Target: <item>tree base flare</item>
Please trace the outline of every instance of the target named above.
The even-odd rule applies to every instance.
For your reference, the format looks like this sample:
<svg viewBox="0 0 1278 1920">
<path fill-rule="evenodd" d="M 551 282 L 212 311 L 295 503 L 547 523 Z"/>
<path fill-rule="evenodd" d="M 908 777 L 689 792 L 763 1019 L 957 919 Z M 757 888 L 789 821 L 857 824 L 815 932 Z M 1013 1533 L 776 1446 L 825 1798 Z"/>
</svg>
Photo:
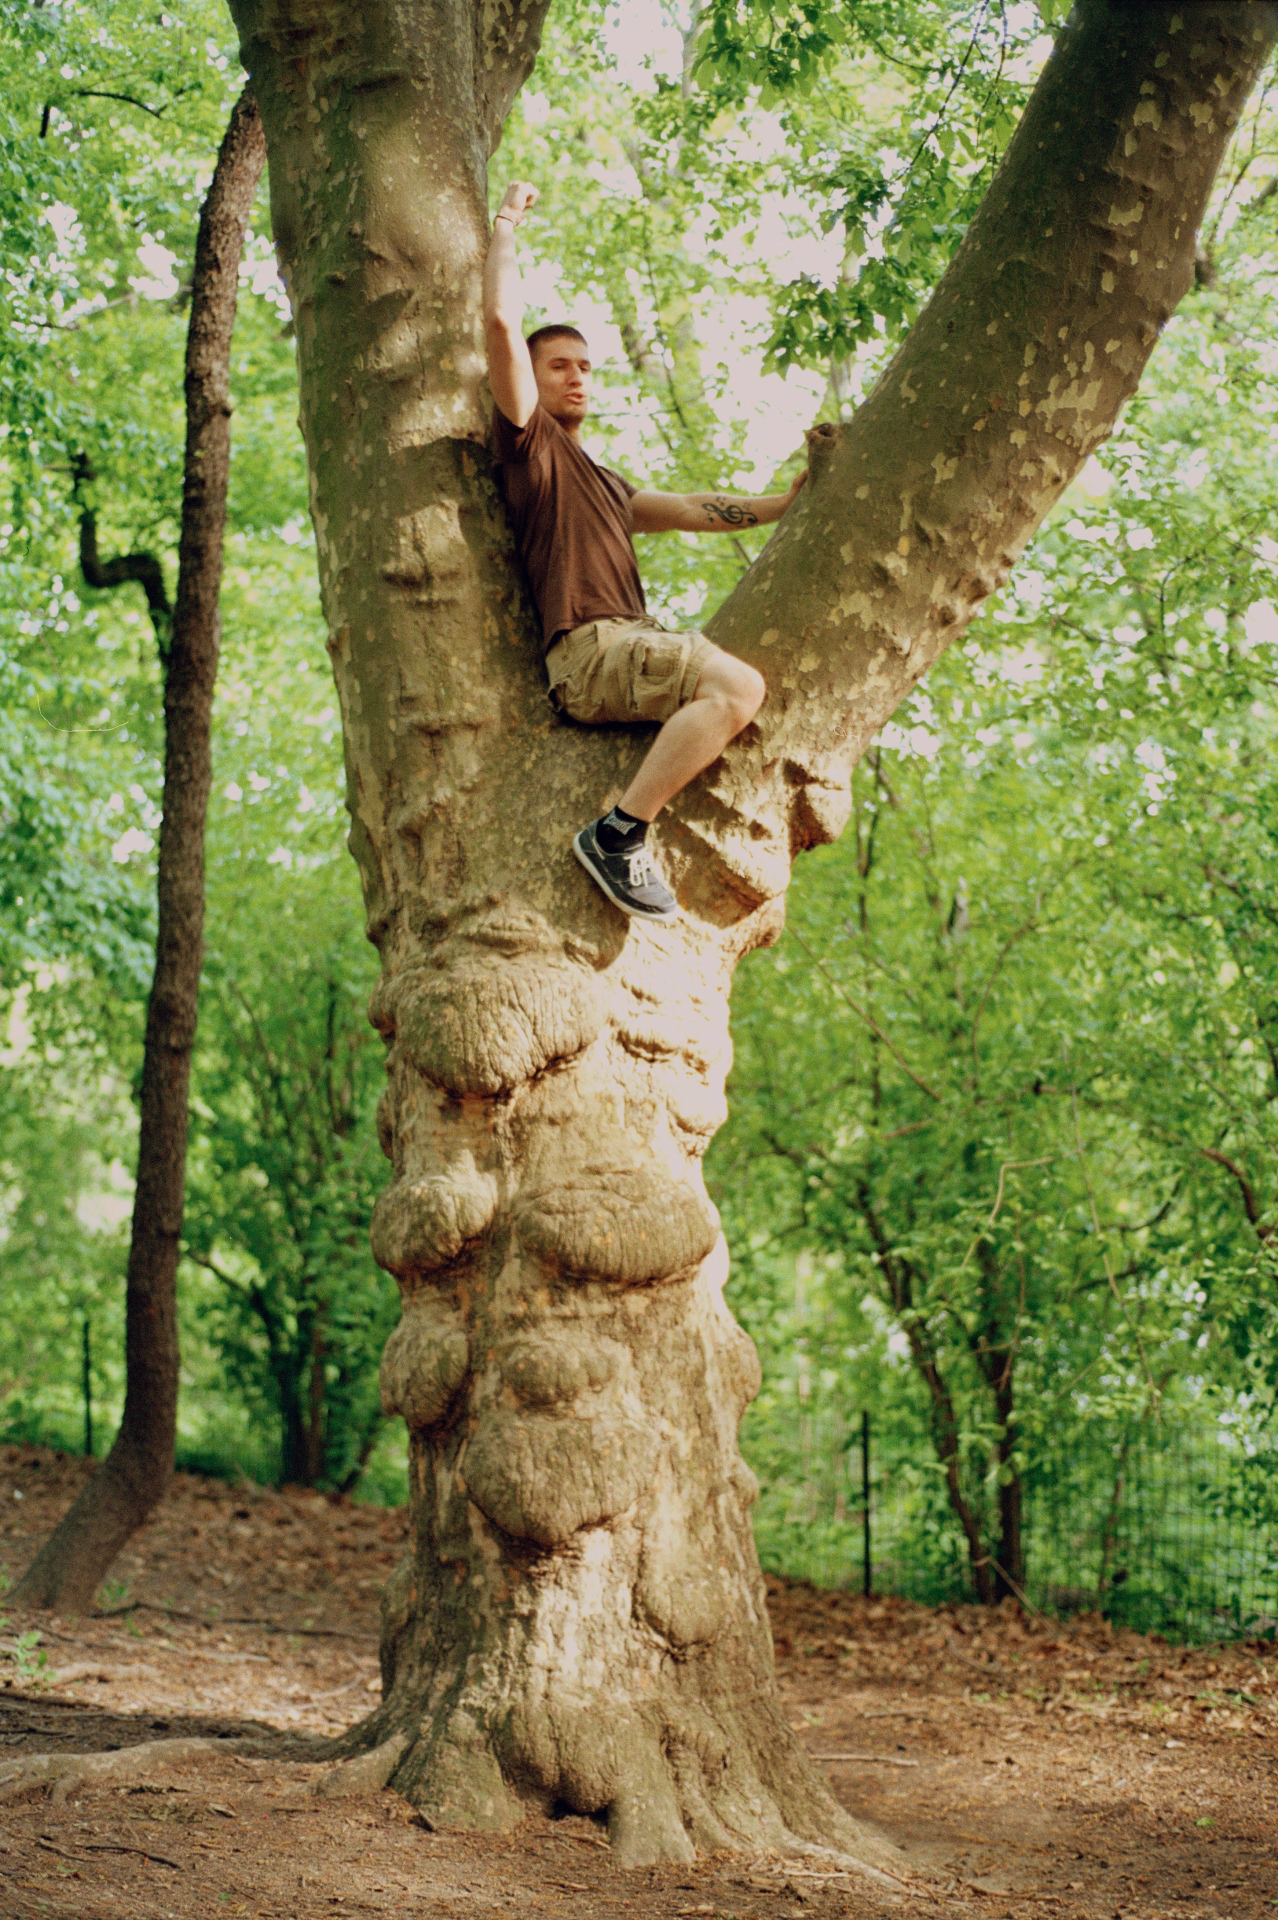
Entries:
<svg viewBox="0 0 1278 1920">
<path fill-rule="evenodd" d="M 812 1855 L 835 1867 L 903 1888 L 913 1876 L 904 1858 L 887 1839 L 840 1808 L 783 1721 L 756 1697 L 753 1710 L 734 1709 L 720 1696 L 717 1713 L 687 1697 L 690 1689 L 665 1687 L 665 1703 L 573 1705 L 545 1696 L 534 1706 L 510 1700 L 484 1714 L 447 1706 L 414 1737 L 402 1730 L 336 1771 L 352 1779 L 335 1790 L 358 1792 L 366 1765 L 370 1784 L 390 1784 L 416 1807 L 433 1831 L 510 1831 L 531 1818 L 577 1813 L 605 1825 L 616 1861 L 627 1868 L 691 1862 L 698 1854 L 740 1851 L 790 1857 Z M 380 1714 L 369 1723 L 369 1738 L 382 1721 Z M 315 1791 L 334 1790 L 317 1781 Z"/>
</svg>

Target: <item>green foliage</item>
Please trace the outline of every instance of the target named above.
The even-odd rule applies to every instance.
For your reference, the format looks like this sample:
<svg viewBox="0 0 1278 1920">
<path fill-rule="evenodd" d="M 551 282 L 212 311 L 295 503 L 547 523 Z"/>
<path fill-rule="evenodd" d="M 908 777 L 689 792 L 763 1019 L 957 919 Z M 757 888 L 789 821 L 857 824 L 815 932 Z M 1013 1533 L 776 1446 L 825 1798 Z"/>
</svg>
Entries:
<svg viewBox="0 0 1278 1920">
<path fill-rule="evenodd" d="M 384 1079 L 382 1047 L 362 1013 L 372 982 L 371 958 L 362 942 L 354 876 L 328 865 L 281 888 L 278 870 L 260 865 L 240 882 L 235 922 L 207 969 L 203 1001 L 203 1038 L 193 1096 L 202 1129 L 190 1177 L 186 1235 L 188 1257 L 221 1283 L 201 1304 L 202 1336 L 221 1356 L 224 1383 L 279 1427 L 279 1473 L 284 1480 L 333 1486 L 353 1481 L 381 1431 L 377 1360 L 398 1314 L 398 1290 L 372 1265 L 367 1221 L 385 1174 L 373 1113 Z"/>
<path fill-rule="evenodd" d="M 1096 1485 L 1116 1485 L 1130 1435 L 1223 1416 L 1234 1434 L 1231 1472 L 1203 1482 L 1202 1504 L 1274 1527 L 1275 1309 L 1278 885 L 1272 702 L 1278 507 L 1271 458 L 1278 394 L 1255 272 L 1262 230 L 1257 210 L 1233 224 L 1212 284 L 1175 321 L 1121 438 L 1064 501 L 998 605 L 939 667 L 854 776 L 854 825 L 796 876 L 787 937 L 746 967 L 737 998 L 735 1116 L 710 1161 L 736 1248 L 742 1307 L 755 1333 L 773 1324 L 775 1276 L 789 1247 L 818 1262 L 822 1357 L 874 1351 L 874 1326 L 893 1324 L 879 1382 L 837 1380 L 841 1408 L 886 1414 L 910 1369 L 940 1455 L 937 1381 L 955 1406 L 960 1489 L 987 1542 L 999 1535 L 999 1491 L 1012 1475 L 1043 1498 L 1084 1458 Z M 791 1445 L 784 1480 L 802 1487 L 806 1471 Z M 1254 1576 L 1275 1604 L 1273 1556 Z"/>
<path fill-rule="evenodd" d="M 710 0 L 693 71 L 720 107 L 775 113 L 785 141 L 777 157 L 787 193 L 800 199 L 808 223 L 843 236 L 843 258 L 836 272 L 804 272 L 772 289 L 775 320 L 764 363 L 779 369 L 873 360 L 903 335 L 962 237 L 1012 132 L 1047 44 L 1029 10 L 942 0 L 894 0 L 848 7 L 825 0 L 800 0 L 781 9 L 757 0 Z"/>
<path fill-rule="evenodd" d="M 153 551 L 174 589 L 183 437 L 182 365 L 196 221 L 230 107 L 242 83 L 229 16 L 214 1 L 142 18 L 111 0 L 80 1 L 4 18 L 0 79 L 10 135 L 0 167 L 1 318 L 15 346 L 0 387 L 0 1004 L 9 1029 L 0 1117 L 0 1255 L 7 1283 L 0 1332 L 0 1419 L 8 1432 L 79 1442 L 83 1418 L 79 1360 L 83 1321 L 92 1324 L 97 1430 L 108 1439 L 122 1393 L 119 1345 L 141 1035 L 152 961 L 155 838 L 161 777 L 160 664 L 140 589 L 94 592 L 78 576 L 78 505 L 96 509 L 101 552 Z M 243 266 L 231 378 L 235 415 L 208 864 L 208 959 L 193 1080 L 189 1245 L 179 1288 L 184 1349 L 181 1460 L 345 1482 L 380 1435 L 375 1358 L 393 1316 L 394 1289 L 372 1265 L 365 1229 L 381 1166 L 372 1121 L 381 1051 L 362 1014 L 372 976 L 342 834 L 339 734 L 317 602 L 290 328 L 267 237 L 264 190 Z M 84 458 L 94 478 L 75 495 L 72 469 Z"/>
<path fill-rule="evenodd" d="M 20 1687 L 38 1690 L 49 1686 L 55 1677 L 49 1661 L 48 1653 L 42 1642 L 42 1633 L 37 1629 L 27 1629 L 7 1641 L 0 1641 L 0 1658 L 9 1662 L 9 1679 Z M 0 1615 L 0 1633 L 8 1632 L 11 1624 L 5 1616 Z"/>
</svg>

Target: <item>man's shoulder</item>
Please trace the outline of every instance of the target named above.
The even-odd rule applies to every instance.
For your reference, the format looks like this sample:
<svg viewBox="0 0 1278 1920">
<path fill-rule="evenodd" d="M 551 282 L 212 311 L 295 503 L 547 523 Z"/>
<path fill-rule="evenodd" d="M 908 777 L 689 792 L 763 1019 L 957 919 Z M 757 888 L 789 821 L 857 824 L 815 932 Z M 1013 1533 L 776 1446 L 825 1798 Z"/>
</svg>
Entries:
<svg viewBox="0 0 1278 1920">
<path fill-rule="evenodd" d="M 493 441 L 497 459 L 501 464 L 518 465 L 534 459 L 554 446 L 556 437 L 563 432 L 538 401 L 523 427 L 515 425 L 496 404 L 493 411 Z"/>
</svg>

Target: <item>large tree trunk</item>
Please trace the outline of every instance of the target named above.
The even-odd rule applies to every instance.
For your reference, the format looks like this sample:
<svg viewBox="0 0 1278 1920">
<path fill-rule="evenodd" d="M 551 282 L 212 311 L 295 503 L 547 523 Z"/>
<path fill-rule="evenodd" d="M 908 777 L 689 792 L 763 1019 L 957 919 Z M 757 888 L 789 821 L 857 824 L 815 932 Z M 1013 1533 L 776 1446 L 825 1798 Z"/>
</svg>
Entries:
<svg viewBox="0 0 1278 1920">
<path fill-rule="evenodd" d="M 552 717 L 489 460 L 479 305 L 487 157 L 532 60 L 546 1 L 408 0 L 391 9 L 342 0 L 232 0 L 267 132 L 277 244 L 293 301 L 322 582 L 345 729 L 351 838 L 384 971 L 370 1011 L 390 1050 L 381 1129 L 395 1173 L 374 1214 L 374 1251 L 403 1287 L 403 1318 L 384 1355 L 384 1396 L 411 1428 L 413 1548 L 385 1599 L 383 1702 L 350 1743 L 403 1741 L 394 1781 L 437 1826 L 505 1826 L 557 1804 L 605 1817 L 624 1861 L 687 1857 L 697 1845 L 832 1843 L 868 1862 L 893 1856 L 839 1810 L 781 1716 L 736 1425 L 758 1382 L 757 1357 L 722 1301 L 728 1258 L 699 1163 L 724 1114 L 729 980 L 741 954 L 777 936 L 793 854 L 841 830 L 854 756 L 994 586 L 1085 456 L 1104 438 L 1193 269 L 1195 229 L 1226 138 L 1276 31 L 1270 5 L 1130 9 L 1085 4 L 1063 38 L 978 220 L 913 336 L 852 424 L 817 436 L 814 481 L 713 625 L 716 638 L 763 666 L 771 692 L 758 724 L 677 806 L 659 837 L 688 913 L 675 927 L 623 922 L 568 858 L 569 834 L 620 790 L 647 743 L 637 729 L 576 729 Z"/>
<path fill-rule="evenodd" d="M 183 1213 L 189 1078 L 203 949 L 205 816 L 211 776 L 210 721 L 219 643 L 218 607 L 229 458 L 229 353 L 245 228 L 266 152 L 252 92 L 246 87 L 231 117 L 201 215 L 195 257 L 185 376 L 187 421 L 178 587 L 165 675 L 165 761 L 158 866 L 158 919 L 156 961 L 145 1034 L 138 1165 L 126 1286 L 126 1397 L 121 1426 L 104 1462 L 38 1554 L 10 1597 L 15 1605 L 85 1610 L 116 1555 L 165 1493 L 173 1474 L 178 1378 L 175 1278 Z"/>
</svg>

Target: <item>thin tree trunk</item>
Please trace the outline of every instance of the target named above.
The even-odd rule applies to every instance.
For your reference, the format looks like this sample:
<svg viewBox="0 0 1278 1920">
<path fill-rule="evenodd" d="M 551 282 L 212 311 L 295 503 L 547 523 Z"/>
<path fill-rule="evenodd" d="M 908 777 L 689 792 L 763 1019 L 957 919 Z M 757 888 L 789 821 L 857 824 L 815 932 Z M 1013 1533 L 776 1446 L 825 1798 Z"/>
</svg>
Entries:
<svg viewBox="0 0 1278 1920">
<path fill-rule="evenodd" d="M 316 1306 L 310 1346 L 310 1366 L 308 1386 L 308 1410 L 306 1436 L 306 1486 L 317 1486 L 324 1470 L 326 1423 L 326 1387 L 325 1366 L 327 1351 L 325 1331 L 326 1309 L 321 1300 Z"/>
<path fill-rule="evenodd" d="M 1001 1337 L 996 1320 L 1001 1274 L 993 1247 L 982 1239 L 977 1256 L 982 1276 L 988 1317 L 986 1324 L 970 1335 L 968 1342 L 975 1365 L 989 1392 L 998 1429 L 996 1456 L 998 1471 L 998 1550 L 992 1565 L 993 1601 L 1024 1597 L 1025 1577 L 1023 1534 L 1023 1483 L 1016 1460 L 1015 1341 Z"/>
<path fill-rule="evenodd" d="M 286 1348 L 283 1365 L 276 1369 L 276 1383 L 280 1395 L 281 1479 L 283 1484 L 301 1486 L 307 1484 L 307 1440 L 300 1387 L 301 1377 L 300 1367 L 293 1364 L 299 1356 L 296 1348 Z"/>
<path fill-rule="evenodd" d="M 183 1213 L 189 1078 L 202 956 L 204 901 L 203 841 L 211 772 L 210 723 L 219 641 L 218 606 L 229 460 L 229 352 L 244 234 L 265 151 L 256 105 L 247 86 L 232 114 L 201 215 L 197 241 L 185 373 L 187 427 L 178 586 L 165 683 L 165 767 L 159 848 L 157 951 L 145 1034 L 138 1166 L 126 1287 L 126 1400 L 121 1425 L 108 1455 L 13 1591 L 13 1604 L 85 1610 L 119 1550 L 164 1495 L 173 1474 L 178 1378 L 175 1278 Z"/>
<path fill-rule="evenodd" d="M 714 623 L 715 638 L 761 663 L 771 690 L 759 722 L 662 821 L 662 850 L 687 912 L 675 927 L 623 923 L 568 858 L 570 832 L 620 791 L 647 742 L 636 730 L 574 728 L 552 718 L 507 524 L 491 480 L 478 290 L 487 237 L 486 166 L 510 102 L 531 67 L 547 0 L 408 0 L 390 9 L 344 0 L 232 0 L 268 136 L 276 240 L 293 303 L 322 588 L 344 721 L 351 837 L 383 971 L 370 1011 L 389 1048 L 380 1132 L 395 1173 L 373 1217 L 374 1252 L 403 1287 L 403 1316 L 383 1358 L 384 1403 L 410 1426 L 413 1547 L 384 1598 L 383 1703 L 348 1739 L 352 1752 L 405 1735 L 392 1779 L 435 1826 L 505 1827 L 558 1805 L 605 1817 L 622 1860 L 686 1859 L 697 1846 L 834 1844 L 867 1865 L 896 1857 L 838 1807 L 787 1725 L 777 1693 L 737 1424 L 758 1383 L 757 1356 L 722 1302 L 728 1255 L 700 1173 L 701 1154 L 724 1117 L 728 990 L 737 960 L 778 934 L 793 853 L 841 831 L 852 760 L 982 601 L 1132 392 L 1159 329 L 1192 276 L 1195 230 L 1230 127 L 1278 29 L 1273 5 L 1121 9 L 1081 0 L 965 243 L 902 353 L 854 421 L 818 437 L 813 481 Z"/>
<path fill-rule="evenodd" d="M 980 1517 L 963 1487 L 959 1421 L 949 1387 L 923 1325 L 915 1297 L 912 1265 L 893 1248 L 874 1207 L 866 1184 L 858 1186 L 858 1204 L 874 1245 L 880 1268 L 888 1284 L 892 1309 L 905 1332 L 915 1368 L 928 1391 L 930 1425 L 934 1448 L 943 1469 L 949 1505 L 963 1532 L 978 1602 L 991 1606 L 996 1596 L 991 1558 L 982 1533 Z"/>
<path fill-rule="evenodd" d="M 1016 1446 L 1013 1355 L 1007 1350 L 992 1350 L 990 1355 L 991 1385 L 1000 1429 L 997 1450 L 999 1469 L 999 1547 L 995 1571 L 996 1598 L 1024 1599 L 1026 1576 L 1023 1537 L 1023 1481 L 1015 1460 Z"/>
</svg>

